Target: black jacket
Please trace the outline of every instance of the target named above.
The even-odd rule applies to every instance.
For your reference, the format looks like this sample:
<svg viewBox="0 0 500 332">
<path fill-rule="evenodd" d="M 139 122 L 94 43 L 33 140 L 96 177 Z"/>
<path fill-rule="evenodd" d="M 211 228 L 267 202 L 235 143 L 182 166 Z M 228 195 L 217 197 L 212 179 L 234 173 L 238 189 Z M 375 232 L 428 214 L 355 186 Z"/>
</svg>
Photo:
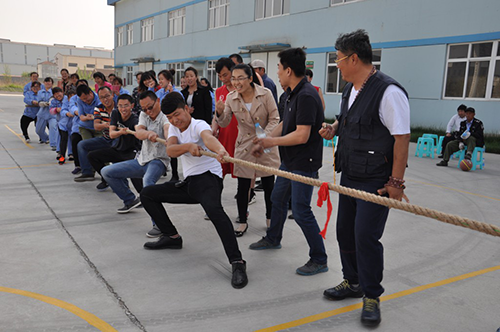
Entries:
<svg viewBox="0 0 500 332">
<path fill-rule="evenodd" d="M 470 130 L 471 136 L 475 137 L 476 139 L 476 146 L 481 147 L 485 146 L 484 145 L 484 127 L 483 122 L 476 118 L 474 118 L 471 125 Z M 459 134 L 462 135 L 467 129 L 467 120 L 463 120 L 460 124 Z M 463 141 L 460 137 L 460 135 L 458 140 Z"/>
<path fill-rule="evenodd" d="M 201 120 L 205 120 L 209 124 L 211 124 L 212 118 L 212 99 L 209 89 L 199 84 L 198 85 L 197 89 L 194 93 L 193 98 L 192 105 L 191 105 L 194 109 L 193 113 L 191 114 L 193 118 Z M 181 91 L 181 92 L 187 102 L 189 94 L 189 87 L 187 87 Z"/>
</svg>

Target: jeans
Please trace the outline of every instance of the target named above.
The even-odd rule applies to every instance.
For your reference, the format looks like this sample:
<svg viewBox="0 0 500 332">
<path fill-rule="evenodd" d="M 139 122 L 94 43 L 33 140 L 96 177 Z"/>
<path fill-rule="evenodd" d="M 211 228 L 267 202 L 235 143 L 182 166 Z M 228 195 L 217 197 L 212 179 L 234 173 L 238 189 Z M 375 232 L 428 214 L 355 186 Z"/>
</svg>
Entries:
<svg viewBox="0 0 500 332">
<path fill-rule="evenodd" d="M 77 147 L 78 151 L 78 155 L 80 166 L 82 170 L 82 175 L 92 175 L 93 171 L 90 163 L 88 159 L 88 152 L 92 151 L 111 147 L 113 141 L 106 139 L 103 137 L 94 137 L 96 138 L 86 139 L 79 142 Z"/>
<path fill-rule="evenodd" d="M 271 224 L 265 238 L 274 245 L 280 244 L 282 237 L 284 225 L 287 218 L 288 206 L 289 200 L 291 195 L 292 207 L 292 212 L 297 223 L 301 229 L 305 237 L 310 248 L 309 255 L 312 261 L 319 264 L 327 264 L 327 256 L 323 240 L 321 236 L 319 227 L 311 208 L 311 202 L 313 187 L 302 183 L 289 180 L 281 177 L 277 177 L 271 197 L 272 205 Z M 288 170 L 282 162 L 280 169 L 288 172 L 314 178 L 318 177 L 318 172 L 309 172 Z"/>
<path fill-rule="evenodd" d="M 337 222 L 337 239 L 339 246 L 344 278 L 351 283 L 360 283 L 365 295 L 370 298 L 377 298 L 383 293 L 384 289 L 381 285 L 383 274 L 383 244 L 378 240 L 382 237 L 389 211 L 387 207 L 344 195 L 339 195 Z M 383 188 L 388 179 L 359 181 L 350 180 L 347 176 L 342 175 L 340 185 L 376 194 L 377 189 Z"/>
<path fill-rule="evenodd" d="M 187 177 L 183 186 L 177 188 L 174 182 L 168 182 L 158 185 L 145 187 L 141 193 L 141 203 L 145 209 L 165 236 L 170 236 L 178 234 L 177 230 L 170 220 L 162 203 L 181 204 L 201 204 L 206 213 L 215 227 L 230 263 L 242 260 L 242 256 L 234 233 L 234 229 L 230 220 L 223 208 L 221 202 L 221 194 L 223 186 L 222 179 L 208 171 L 202 174 Z"/>
<path fill-rule="evenodd" d="M 36 132 L 42 141 L 46 142 L 48 139 L 51 147 L 57 147 L 57 139 L 58 133 L 57 120 L 54 118 L 44 119 L 38 118 L 36 124 Z M 47 135 L 45 129 L 48 124 L 49 130 L 49 135 Z"/>
<path fill-rule="evenodd" d="M 130 205 L 136 198 L 135 194 L 129 189 L 128 178 L 143 178 L 143 186 L 145 187 L 154 185 L 165 172 L 166 168 L 165 164 L 160 160 L 156 159 L 149 162 L 143 166 L 140 165 L 136 159 L 121 162 L 104 167 L 101 171 L 102 176 L 119 198 L 123 201 L 125 205 Z"/>
</svg>

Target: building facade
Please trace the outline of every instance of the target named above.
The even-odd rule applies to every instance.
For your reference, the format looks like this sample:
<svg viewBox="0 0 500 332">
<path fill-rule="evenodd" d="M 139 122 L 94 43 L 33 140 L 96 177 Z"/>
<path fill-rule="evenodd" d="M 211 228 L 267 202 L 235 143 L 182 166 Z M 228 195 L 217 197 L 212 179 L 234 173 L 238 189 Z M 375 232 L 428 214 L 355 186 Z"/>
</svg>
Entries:
<svg viewBox="0 0 500 332">
<path fill-rule="evenodd" d="M 461 103 L 474 107 L 478 118 L 484 122 L 486 132 L 500 133 L 500 25 L 497 18 L 500 13 L 500 0 L 483 0 L 479 2 L 460 0 L 310 0 L 107 0 L 115 9 L 115 66 L 128 84 L 135 83 L 134 72 L 153 69 L 177 68 L 177 80 L 188 65 L 199 69 L 200 76 L 207 77 L 215 88 L 219 85 L 214 65 L 218 58 L 239 52 L 246 63 L 254 59 L 262 59 L 267 65 L 267 73 L 279 86 L 276 75 L 277 55 L 280 50 L 290 47 L 303 47 L 307 54 L 307 64 L 314 72 L 313 84 L 322 87 L 326 104 L 326 118 L 332 118 L 339 113 L 340 95 L 345 84 L 336 66 L 335 40 L 339 34 L 362 28 L 368 32 L 375 52 L 374 64 L 381 70 L 399 81 L 408 91 L 410 98 L 412 126 L 429 126 L 443 128 Z"/>
<path fill-rule="evenodd" d="M 72 67 L 71 64 L 81 64 L 80 70 L 84 70 L 83 65 L 90 64 L 103 69 L 114 65 L 114 55 L 113 51 L 99 48 L 84 47 L 82 48 L 70 45 L 64 45 L 58 44 L 50 45 L 14 42 L 7 39 L 0 39 L 0 75 L 4 75 L 8 74 L 14 77 L 21 77 L 23 73 L 28 73 L 33 71 L 37 71 L 41 64 L 45 62 L 51 62 L 57 64 L 57 76 L 50 76 L 54 78 L 60 77 L 60 69 L 67 68 L 70 73 L 76 72 L 79 67 Z M 40 72 L 40 77 L 45 77 Z M 43 66 L 48 67 L 48 63 Z"/>
</svg>

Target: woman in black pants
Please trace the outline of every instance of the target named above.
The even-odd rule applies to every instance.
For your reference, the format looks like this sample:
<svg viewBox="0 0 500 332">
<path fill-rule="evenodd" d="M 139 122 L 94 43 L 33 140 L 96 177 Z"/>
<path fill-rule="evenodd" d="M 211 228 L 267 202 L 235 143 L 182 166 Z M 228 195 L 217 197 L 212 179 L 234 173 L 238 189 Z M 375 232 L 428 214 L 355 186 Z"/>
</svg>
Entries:
<svg viewBox="0 0 500 332">
<path fill-rule="evenodd" d="M 191 112 L 191 116 L 196 119 L 205 120 L 209 124 L 211 124 L 212 118 L 212 98 L 209 90 L 205 87 L 201 85 L 198 79 L 198 73 L 196 69 L 192 67 L 188 67 L 184 73 L 187 84 L 186 88 L 181 91 Z"/>
</svg>

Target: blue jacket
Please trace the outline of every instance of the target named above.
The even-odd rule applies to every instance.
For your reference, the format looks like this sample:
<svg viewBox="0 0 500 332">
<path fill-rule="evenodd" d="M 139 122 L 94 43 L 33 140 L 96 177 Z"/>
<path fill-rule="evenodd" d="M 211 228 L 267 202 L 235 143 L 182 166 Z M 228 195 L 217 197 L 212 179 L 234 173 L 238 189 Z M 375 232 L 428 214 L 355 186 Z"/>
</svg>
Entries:
<svg viewBox="0 0 500 332">
<path fill-rule="evenodd" d="M 163 99 L 168 93 L 165 89 L 162 88 L 156 92 L 157 97 L 160 99 L 160 104 Z M 173 91 L 177 92 L 182 95 L 181 91 L 176 88 L 175 85 L 172 85 L 173 89 Z"/>
<path fill-rule="evenodd" d="M 32 102 L 34 101 L 38 101 L 38 94 L 36 94 L 31 90 L 29 90 L 25 95 L 24 102 L 26 105 L 26 107 L 23 114 L 24 115 L 30 118 L 35 119 L 37 114 L 39 110 L 39 106 L 33 106 Z"/>
<path fill-rule="evenodd" d="M 64 114 L 62 114 L 64 104 L 67 104 L 68 102 L 67 96 L 63 96 L 63 100 L 60 101 L 54 98 L 52 99 L 50 104 L 49 109 L 56 108 L 61 108 L 61 111 L 55 115 L 58 123 L 58 128 L 67 132 L 66 125 L 68 121 L 65 119 L 70 119 Z"/>
<path fill-rule="evenodd" d="M 79 97 L 77 100 L 77 105 L 79 113 L 80 116 L 88 114 L 94 114 L 94 108 L 101 104 L 100 100 L 95 92 L 93 92 L 94 96 L 94 98 L 91 104 L 84 103 Z M 88 129 L 94 130 L 94 124 L 93 120 L 89 120 L 91 121 L 80 121 L 80 127 Z"/>
<path fill-rule="evenodd" d="M 123 95 L 121 94 L 126 94 L 130 95 L 130 92 L 122 87 L 121 87 L 118 95 L 114 95 L 113 98 L 116 106 L 117 104 L 119 95 Z"/>
<path fill-rule="evenodd" d="M 45 106 L 47 107 L 40 107 L 38 112 L 37 115 L 37 119 L 44 120 L 48 120 L 52 118 L 55 118 L 55 115 L 51 115 L 49 111 L 49 106 Z M 49 102 L 52 97 L 52 90 L 41 89 L 38 93 L 38 101 L 41 102 Z"/>
<path fill-rule="evenodd" d="M 79 132 L 79 127 L 81 126 L 81 122 L 78 115 L 76 115 L 77 110 L 78 112 L 77 100 L 79 100 L 78 96 L 74 94 L 74 96 L 70 98 L 68 105 L 68 112 L 69 112 L 75 116 L 73 118 L 69 118 L 70 120 L 67 127 L 68 129 L 72 128 L 70 129 L 72 130 L 68 130 L 70 134 Z"/>
<path fill-rule="evenodd" d="M 31 91 L 31 87 L 32 83 L 31 81 L 25 85 L 23 89 L 23 95 L 26 96 L 26 93 L 29 91 Z M 43 84 L 40 85 L 42 91 L 43 90 L 45 89 L 44 84 Z"/>
</svg>

